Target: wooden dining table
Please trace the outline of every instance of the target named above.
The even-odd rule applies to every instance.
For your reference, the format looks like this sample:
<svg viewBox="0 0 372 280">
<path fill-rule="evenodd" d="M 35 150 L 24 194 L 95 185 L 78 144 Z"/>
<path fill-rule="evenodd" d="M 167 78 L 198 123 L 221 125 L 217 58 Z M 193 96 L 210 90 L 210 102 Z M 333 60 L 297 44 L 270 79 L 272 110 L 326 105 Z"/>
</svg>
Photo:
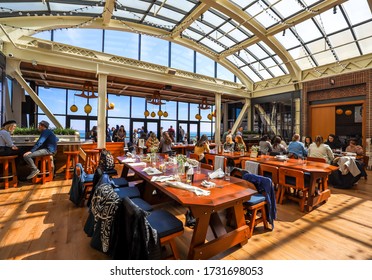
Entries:
<svg viewBox="0 0 372 280">
<path fill-rule="evenodd" d="M 309 192 L 305 208 L 309 212 L 316 206 L 326 201 L 331 196 L 331 192 L 327 185 L 327 180 L 330 173 L 338 169 L 338 167 L 326 163 L 296 159 L 278 160 L 273 156 L 269 156 L 260 156 L 256 158 L 244 158 L 247 160 L 256 162 L 264 164 L 272 165 L 280 168 L 282 167 L 294 169 L 302 171 L 308 173 L 310 176 Z M 319 192 L 316 192 L 317 182 L 319 178 L 325 182 L 325 186 L 323 190 Z"/>
<path fill-rule="evenodd" d="M 211 180 L 216 184 L 216 187 L 208 189 L 211 193 L 207 196 L 198 196 L 194 193 L 189 191 L 168 186 L 163 182 L 151 182 L 152 177 L 143 171 L 145 165 L 139 166 L 136 164 L 124 163 L 123 172 L 124 175 L 131 171 L 135 173 L 137 177 L 145 181 L 143 198 L 147 200 L 154 196 L 154 190 L 159 191 L 184 206 L 189 208 L 196 219 L 196 223 L 193 232 L 192 238 L 189 246 L 188 259 L 208 259 L 238 244 L 243 245 L 247 243 L 250 236 L 250 230 L 245 220 L 243 202 L 249 200 L 251 196 L 257 192 L 253 184 L 247 181 L 232 176 L 228 182 L 224 178 Z M 200 174 L 194 174 L 194 181 L 191 185 L 204 189 L 201 185 L 202 181 L 207 179 L 209 171 L 202 168 Z M 228 209 L 232 214 L 230 224 L 234 224 L 234 228 L 228 227 L 220 220 L 219 212 Z M 209 227 L 211 228 L 214 238 L 207 240 L 207 232 Z M 163 175 L 173 175 L 173 168 L 163 173 Z M 181 180 L 183 183 L 186 179 L 181 176 Z M 119 156 L 118 160 L 122 162 L 123 158 Z"/>
</svg>

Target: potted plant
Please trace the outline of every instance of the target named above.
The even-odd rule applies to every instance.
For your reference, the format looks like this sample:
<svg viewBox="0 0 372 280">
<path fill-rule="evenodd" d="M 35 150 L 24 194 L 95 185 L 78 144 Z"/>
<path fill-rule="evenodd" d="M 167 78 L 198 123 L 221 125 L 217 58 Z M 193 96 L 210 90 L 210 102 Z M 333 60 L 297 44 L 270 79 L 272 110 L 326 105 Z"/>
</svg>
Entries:
<svg viewBox="0 0 372 280">
<path fill-rule="evenodd" d="M 17 127 L 14 132 L 12 136 L 12 138 L 15 143 L 30 142 L 35 142 L 39 136 L 41 132 L 36 128 L 34 127 Z M 79 133 L 75 130 L 71 128 L 54 128 L 53 131 L 57 136 L 59 139 L 59 141 L 70 142 L 79 142 L 80 138 Z"/>
</svg>

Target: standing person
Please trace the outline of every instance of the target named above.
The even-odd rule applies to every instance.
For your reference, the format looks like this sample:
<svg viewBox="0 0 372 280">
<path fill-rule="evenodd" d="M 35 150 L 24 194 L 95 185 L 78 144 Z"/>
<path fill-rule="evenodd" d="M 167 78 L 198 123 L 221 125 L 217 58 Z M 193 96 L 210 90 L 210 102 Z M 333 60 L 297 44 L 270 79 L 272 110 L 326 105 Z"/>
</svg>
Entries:
<svg viewBox="0 0 372 280">
<path fill-rule="evenodd" d="M 30 151 L 24 153 L 23 157 L 25 161 L 31 169 L 31 173 L 27 177 L 28 180 L 31 179 L 41 172 L 40 171 L 35 164 L 33 160 L 36 156 L 52 155 L 56 154 L 57 150 L 57 143 L 59 139 L 56 137 L 52 130 L 49 129 L 49 123 L 43 119 L 38 125 L 38 130 L 42 132 L 38 140 Z"/>
<path fill-rule="evenodd" d="M 206 152 L 210 152 L 208 137 L 206 134 L 203 134 L 200 139 L 196 142 L 194 150 L 194 153 L 198 155 L 199 157 L 199 161 L 204 163 L 206 162 L 204 154 Z"/>
<path fill-rule="evenodd" d="M 125 142 L 126 135 L 126 131 L 124 127 L 124 125 L 121 125 L 116 135 L 117 142 Z"/>
<path fill-rule="evenodd" d="M 184 140 L 185 132 L 183 128 L 181 127 L 183 126 L 179 126 L 178 135 L 178 139 L 179 137 L 178 141 L 181 142 L 185 141 Z"/>
<path fill-rule="evenodd" d="M 166 131 L 164 132 L 163 133 L 162 138 L 161 138 L 159 146 L 159 151 L 162 153 L 167 153 L 170 157 L 172 152 L 171 150 L 172 146 L 172 141 L 167 131 Z"/>
<path fill-rule="evenodd" d="M 172 142 L 175 142 L 175 130 L 174 130 L 172 125 L 171 125 L 168 130 L 168 133 L 170 137 L 172 140 Z"/>
<path fill-rule="evenodd" d="M 138 138 L 138 133 L 137 129 L 134 129 L 132 136 L 132 141 L 133 145 L 138 145 L 138 141 L 139 137 Z"/>
<path fill-rule="evenodd" d="M 236 135 L 244 136 L 243 135 L 243 127 L 241 127 L 243 126 L 239 127 L 236 133 Z"/>
<path fill-rule="evenodd" d="M 322 158 L 326 159 L 327 164 L 328 163 L 331 163 L 334 158 L 334 155 L 331 149 L 328 145 L 323 143 L 323 137 L 319 135 L 317 135 L 314 143 L 310 144 L 308 151 L 308 155 L 309 157 Z"/>
<path fill-rule="evenodd" d="M 91 131 L 90 132 L 90 139 L 91 139 L 95 142 L 97 142 L 97 134 L 98 136 L 97 131 L 97 126 L 93 126 Z"/>
<path fill-rule="evenodd" d="M 288 153 L 289 155 L 293 155 L 296 158 L 302 158 L 306 156 L 307 156 L 307 152 L 302 142 L 300 142 L 300 135 L 298 134 L 294 134 L 294 135 L 291 142 L 289 143 L 288 148 Z"/>
<path fill-rule="evenodd" d="M 107 124 L 106 127 L 106 142 L 112 142 L 112 139 L 110 133 L 111 135 L 111 130 L 109 124 Z"/>
<path fill-rule="evenodd" d="M 15 155 L 18 151 L 18 147 L 14 145 L 14 144 L 11 138 L 11 133 L 12 135 L 17 126 L 17 124 L 15 120 L 10 120 L 3 123 L 2 128 L 0 131 L 0 155 L 3 156 Z"/>
</svg>

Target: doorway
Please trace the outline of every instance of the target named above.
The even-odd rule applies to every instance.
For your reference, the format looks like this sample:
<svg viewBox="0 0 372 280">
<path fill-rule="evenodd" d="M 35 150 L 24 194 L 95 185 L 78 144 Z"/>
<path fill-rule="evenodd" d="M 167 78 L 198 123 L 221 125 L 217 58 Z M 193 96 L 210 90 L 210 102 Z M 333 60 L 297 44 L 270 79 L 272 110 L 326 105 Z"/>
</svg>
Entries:
<svg viewBox="0 0 372 280">
<path fill-rule="evenodd" d="M 130 124 L 130 131 L 133 132 L 135 128 L 136 129 L 142 131 L 142 127 L 147 136 L 149 132 L 154 132 L 157 136 L 158 139 L 160 139 L 160 121 L 158 120 L 138 119 L 131 119 Z M 130 136 L 130 141 L 132 141 L 132 132 Z M 139 137 L 141 136 L 139 135 L 138 135 Z"/>
<path fill-rule="evenodd" d="M 66 123 L 66 127 L 69 127 L 74 129 L 78 131 L 80 135 L 80 139 L 82 140 L 86 140 L 90 139 L 90 130 L 94 127 L 92 126 L 97 126 L 97 117 L 83 116 L 67 116 Z"/>
</svg>

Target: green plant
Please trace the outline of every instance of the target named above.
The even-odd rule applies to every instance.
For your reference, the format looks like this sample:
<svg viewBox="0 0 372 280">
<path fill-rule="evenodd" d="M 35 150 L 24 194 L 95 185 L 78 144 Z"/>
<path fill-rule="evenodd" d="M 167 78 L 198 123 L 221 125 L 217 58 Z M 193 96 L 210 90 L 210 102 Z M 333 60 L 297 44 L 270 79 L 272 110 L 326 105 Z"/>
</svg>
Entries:
<svg viewBox="0 0 372 280">
<path fill-rule="evenodd" d="M 53 131 L 55 134 L 60 135 L 75 135 L 76 130 L 75 130 L 71 128 L 54 128 Z"/>
<path fill-rule="evenodd" d="M 23 128 L 25 127 L 18 127 L 14 130 L 13 134 L 16 135 L 40 135 L 40 131 L 37 128 L 33 127 Z"/>
</svg>

